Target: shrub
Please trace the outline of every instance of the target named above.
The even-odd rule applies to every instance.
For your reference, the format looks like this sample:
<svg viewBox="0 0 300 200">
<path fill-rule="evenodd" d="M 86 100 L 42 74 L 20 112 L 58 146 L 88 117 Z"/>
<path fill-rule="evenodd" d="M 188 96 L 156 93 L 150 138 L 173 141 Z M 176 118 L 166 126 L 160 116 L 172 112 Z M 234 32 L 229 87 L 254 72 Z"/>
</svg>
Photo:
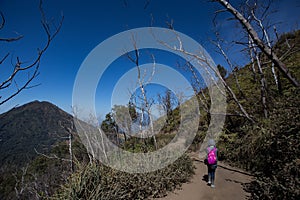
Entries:
<svg viewBox="0 0 300 200">
<path fill-rule="evenodd" d="M 141 174 L 132 174 L 115 170 L 96 162 L 90 163 L 84 166 L 80 166 L 78 170 L 70 178 L 67 184 L 62 187 L 54 197 L 54 199 L 129 199 L 143 199 L 161 197 L 166 195 L 167 191 L 171 191 L 180 186 L 182 183 L 187 182 L 194 173 L 193 161 L 185 154 L 176 161 L 163 169 L 152 172 Z"/>
</svg>

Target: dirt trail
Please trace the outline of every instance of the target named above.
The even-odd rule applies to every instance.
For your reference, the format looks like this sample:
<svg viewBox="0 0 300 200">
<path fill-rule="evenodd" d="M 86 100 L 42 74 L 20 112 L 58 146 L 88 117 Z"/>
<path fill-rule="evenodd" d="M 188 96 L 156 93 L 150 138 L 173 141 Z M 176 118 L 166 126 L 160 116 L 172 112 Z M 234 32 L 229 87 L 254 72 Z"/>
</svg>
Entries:
<svg viewBox="0 0 300 200">
<path fill-rule="evenodd" d="M 251 176 L 250 176 L 238 169 L 227 166 L 223 163 L 219 163 L 216 173 L 215 188 L 208 186 L 206 181 L 207 177 L 207 168 L 199 159 L 196 154 L 191 154 L 192 159 L 194 160 L 195 170 L 195 174 L 192 179 L 189 183 L 185 183 L 180 190 L 176 190 L 165 197 L 158 200 L 162 200 L 216 200 L 241 200 L 246 199 L 248 195 L 243 189 L 242 183 L 247 183 L 251 181 Z"/>
</svg>

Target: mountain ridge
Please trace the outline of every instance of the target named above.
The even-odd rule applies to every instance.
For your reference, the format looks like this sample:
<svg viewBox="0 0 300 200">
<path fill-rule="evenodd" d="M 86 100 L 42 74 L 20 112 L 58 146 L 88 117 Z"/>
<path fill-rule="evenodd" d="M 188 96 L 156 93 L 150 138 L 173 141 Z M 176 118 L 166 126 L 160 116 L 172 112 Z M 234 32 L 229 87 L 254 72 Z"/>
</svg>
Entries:
<svg viewBox="0 0 300 200">
<path fill-rule="evenodd" d="M 59 141 L 66 140 L 65 138 L 69 133 L 69 131 L 76 132 L 73 126 L 73 116 L 59 108 L 58 106 L 46 101 L 33 101 L 14 108 L 4 113 L 0 114 L 0 160 L 1 162 L 0 167 L 6 164 L 15 165 L 18 167 L 24 166 L 23 160 L 28 162 L 37 156 L 35 149 L 44 153 L 49 152 L 54 144 Z"/>
</svg>

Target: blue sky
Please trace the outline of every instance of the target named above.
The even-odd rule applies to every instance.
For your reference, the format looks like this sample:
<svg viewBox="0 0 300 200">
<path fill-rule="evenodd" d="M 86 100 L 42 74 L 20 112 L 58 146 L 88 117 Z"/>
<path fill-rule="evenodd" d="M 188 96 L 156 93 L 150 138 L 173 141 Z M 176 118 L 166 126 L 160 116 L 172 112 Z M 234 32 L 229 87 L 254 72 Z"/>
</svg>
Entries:
<svg viewBox="0 0 300 200">
<path fill-rule="evenodd" d="M 73 85 L 78 71 L 82 63 L 91 50 L 104 40 L 120 32 L 135 28 L 150 26 L 153 17 L 153 26 L 166 27 L 165 21 L 173 19 L 175 29 L 191 37 L 202 45 L 214 59 L 215 63 L 225 64 L 223 60 L 214 50 L 207 39 L 212 37 L 212 19 L 214 11 L 219 8 L 216 3 L 211 3 L 206 0 L 187 0 L 183 1 L 165 0 L 160 1 L 156 0 L 150 1 L 149 5 L 144 9 L 146 0 L 118 0 L 108 1 L 75 0 L 71 1 L 63 0 L 44 1 L 44 7 L 47 17 L 58 21 L 62 11 L 65 18 L 61 31 L 54 40 L 42 59 L 40 74 L 33 84 L 41 84 L 40 86 L 24 91 L 12 100 L 0 107 L 0 113 L 4 112 L 16 105 L 20 105 L 34 100 L 47 101 L 51 102 L 68 112 L 71 112 Z M 11 60 L 18 55 L 25 63 L 35 59 L 37 48 L 42 46 L 46 40 L 40 21 L 40 14 L 38 8 L 39 0 L 0 0 L 0 9 L 6 17 L 6 27 L 0 31 L 0 37 L 12 36 L 17 32 L 24 35 L 23 39 L 14 43 L 1 43 L 0 56 L 5 55 L 5 52 L 11 52 L 11 56 L 7 62 L 0 67 L 0 80 L 12 70 Z M 276 1 L 275 7 L 280 8 L 280 12 L 276 13 L 274 20 L 282 22 L 278 25 L 278 31 L 283 32 L 299 28 L 300 10 L 299 3 L 293 0 Z M 97 93 L 104 91 L 112 92 L 109 86 L 114 77 L 119 77 L 131 68 L 124 70 L 111 70 L 106 73 L 106 79 L 107 87 L 97 88 Z M 176 61 L 157 55 L 158 62 L 172 66 L 176 66 Z M 104 103 L 96 106 L 100 109 L 97 114 L 103 116 L 110 110 L 109 105 Z M 236 33 L 231 26 L 224 27 L 223 31 L 227 38 Z M 115 66 L 122 65 L 129 65 L 125 59 L 121 58 L 114 63 Z M 242 56 L 243 62 L 248 62 Z M 233 54 L 239 52 L 232 50 Z"/>
</svg>

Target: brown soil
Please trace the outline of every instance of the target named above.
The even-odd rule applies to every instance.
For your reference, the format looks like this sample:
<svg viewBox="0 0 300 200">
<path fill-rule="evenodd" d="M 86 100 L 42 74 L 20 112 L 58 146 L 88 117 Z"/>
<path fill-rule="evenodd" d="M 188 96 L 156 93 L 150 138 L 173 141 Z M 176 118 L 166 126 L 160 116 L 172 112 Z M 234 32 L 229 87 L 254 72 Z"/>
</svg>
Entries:
<svg viewBox="0 0 300 200">
<path fill-rule="evenodd" d="M 165 197 L 158 200 L 162 200 L 217 200 L 240 200 L 247 199 L 248 193 L 243 190 L 242 184 L 251 182 L 252 178 L 251 175 L 244 172 L 242 170 L 230 167 L 219 161 L 216 172 L 215 189 L 208 186 L 206 181 L 207 177 L 207 168 L 202 161 L 201 162 L 195 153 L 190 155 L 194 161 L 195 168 L 195 174 L 192 178 L 190 182 L 183 184 L 181 189 L 176 190 Z"/>
</svg>

